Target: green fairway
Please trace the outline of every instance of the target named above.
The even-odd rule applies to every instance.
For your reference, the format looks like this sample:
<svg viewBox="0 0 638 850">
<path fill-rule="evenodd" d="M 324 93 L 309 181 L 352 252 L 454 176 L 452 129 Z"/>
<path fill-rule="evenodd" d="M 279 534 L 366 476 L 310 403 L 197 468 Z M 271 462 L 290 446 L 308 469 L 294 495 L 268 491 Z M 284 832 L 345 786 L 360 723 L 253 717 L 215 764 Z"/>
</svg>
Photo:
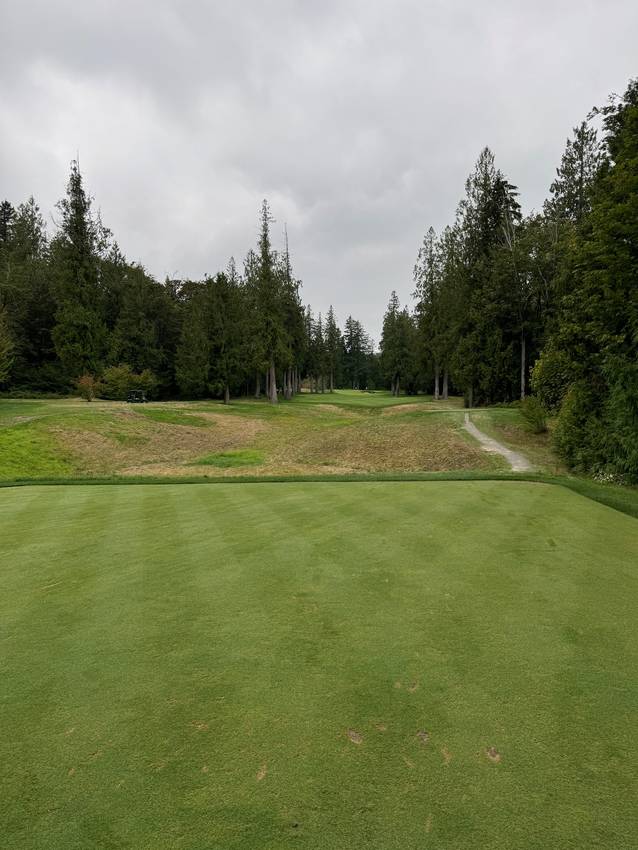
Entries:
<svg viewBox="0 0 638 850">
<path fill-rule="evenodd" d="M 635 732 L 638 719 L 638 521 L 560 487 L 520 482 L 462 482 L 65 486 L 0 490 L 0 730 L 0 830 L 2 850 L 87 850 L 109 848 L 168 850 L 252 850 L 256 848 L 372 848 L 376 850 L 520 848 L 636 848 L 638 742 Z"/>
</svg>

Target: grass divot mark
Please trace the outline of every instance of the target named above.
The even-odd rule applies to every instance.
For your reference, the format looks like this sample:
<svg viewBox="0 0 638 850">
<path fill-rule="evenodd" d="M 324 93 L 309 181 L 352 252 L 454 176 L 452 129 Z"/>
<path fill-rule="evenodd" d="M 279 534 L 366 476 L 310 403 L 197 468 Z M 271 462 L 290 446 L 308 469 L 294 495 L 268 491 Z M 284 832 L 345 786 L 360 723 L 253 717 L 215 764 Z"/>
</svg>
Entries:
<svg viewBox="0 0 638 850">
<path fill-rule="evenodd" d="M 347 736 L 351 742 L 357 744 L 361 744 L 363 741 L 363 737 L 358 731 L 351 729 L 347 729 Z"/>
<path fill-rule="evenodd" d="M 501 760 L 501 755 L 495 747 L 491 746 L 486 750 L 486 754 L 489 759 L 494 763 L 499 763 Z"/>
<path fill-rule="evenodd" d="M 377 723 L 379 724 L 375 724 L 375 729 L 380 732 L 384 732 L 388 729 L 386 725 L 382 723 Z"/>
<path fill-rule="evenodd" d="M 209 729 L 209 724 L 205 722 L 192 721 L 191 724 L 197 731 L 208 731 Z"/>
<path fill-rule="evenodd" d="M 409 693 L 413 693 L 417 691 L 419 687 L 419 683 L 415 681 L 410 685 L 407 689 Z"/>
<path fill-rule="evenodd" d="M 426 821 L 425 828 L 426 833 L 428 833 L 431 831 L 432 823 L 432 815 L 430 814 L 427 819 Z"/>
<path fill-rule="evenodd" d="M 263 780 L 265 777 L 267 773 L 267 764 L 263 764 L 258 771 L 256 775 L 256 779 L 258 782 Z"/>
<path fill-rule="evenodd" d="M 441 750 L 441 754 L 443 757 L 445 765 L 449 764 L 452 758 L 452 754 L 449 751 L 446 746 L 443 746 Z"/>
<path fill-rule="evenodd" d="M 406 757 L 404 756 L 402 757 L 407 767 L 408 766 L 410 768 L 414 768 L 414 763 Z"/>
<path fill-rule="evenodd" d="M 419 730 L 416 735 L 416 736 L 422 744 L 427 744 L 430 738 L 430 733 L 424 730 Z"/>
</svg>

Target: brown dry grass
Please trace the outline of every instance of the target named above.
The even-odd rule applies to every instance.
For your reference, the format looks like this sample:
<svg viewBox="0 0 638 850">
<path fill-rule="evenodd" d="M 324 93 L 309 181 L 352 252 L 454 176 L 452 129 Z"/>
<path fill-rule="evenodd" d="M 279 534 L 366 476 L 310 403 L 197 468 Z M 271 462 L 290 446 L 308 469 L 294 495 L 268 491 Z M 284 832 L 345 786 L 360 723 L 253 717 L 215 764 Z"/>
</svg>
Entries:
<svg viewBox="0 0 638 850">
<path fill-rule="evenodd" d="M 210 420 L 212 427 L 205 428 L 154 422 L 138 415 L 123 412 L 91 429 L 67 427 L 54 427 L 49 429 L 65 450 L 71 453 L 80 469 L 90 474 L 106 474 L 115 472 L 127 475 L 152 474 L 193 474 L 193 470 L 183 466 L 204 454 L 245 447 L 253 444 L 256 436 L 269 429 L 269 424 L 259 420 L 205 413 L 199 415 Z"/>
<path fill-rule="evenodd" d="M 49 419 L 43 426 L 73 463 L 76 472 L 89 475 L 210 476 L 341 474 L 364 472 L 392 472 L 486 470 L 501 468 L 500 459 L 485 453 L 462 429 L 462 414 L 447 408 L 444 413 L 432 410 L 423 403 L 379 409 L 345 409 L 331 403 L 311 405 L 292 405 L 274 409 L 257 404 L 227 409 L 220 405 L 178 403 L 158 404 L 157 408 L 190 411 L 208 426 L 182 424 L 155 420 L 122 404 L 76 405 L 65 405 L 63 417 Z M 225 468 L 193 465 L 201 456 L 237 449 L 255 449 L 264 457 L 263 464 Z M 414 409 L 424 412 L 415 416 Z"/>
<path fill-rule="evenodd" d="M 288 462 L 296 462 L 321 470 L 333 469 L 341 471 L 432 471 L 478 469 L 490 469 L 494 467 L 494 459 L 486 456 L 479 446 L 470 445 L 459 433 L 455 422 L 431 422 L 426 418 L 405 423 L 383 421 L 379 416 L 370 420 L 337 429 L 309 433 L 301 445 L 291 446 L 287 456 Z"/>
</svg>

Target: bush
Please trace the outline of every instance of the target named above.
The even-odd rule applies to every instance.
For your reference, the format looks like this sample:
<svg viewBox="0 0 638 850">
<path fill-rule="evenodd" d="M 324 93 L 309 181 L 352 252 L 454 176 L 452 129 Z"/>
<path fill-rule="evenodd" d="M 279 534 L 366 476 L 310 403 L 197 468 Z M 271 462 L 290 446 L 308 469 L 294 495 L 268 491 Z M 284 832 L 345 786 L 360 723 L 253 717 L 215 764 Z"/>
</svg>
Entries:
<svg viewBox="0 0 638 850">
<path fill-rule="evenodd" d="M 549 348 L 543 351 L 531 372 L 531 386 L 534 393 L 545 408 L 550 411 L 558 410 L 569 389 L 570 385 L 574 379 L 573 366 L 566 353 Z"/>
<path fill-rule="evenodd" d="M 98 386 L 98 383 L 92 375 L 88 374 L 84 374 L 77 380 L 76 385 L 78 391 L 81 397 L 85 399 L 87 402 L 91 402 L 94 398 L 96 394 Z"/>
<path fill-rule="evenodd" d="M 543 433 L 547 431 L 547 411 L 537 396 L 532 395 L 527 397 L 521 401 L 520 406 L 521 413 L 535 434 Z"/>
<path fill-rule="evenodd" d="M 573 384 L 564 399 L 558 418 L 554 438 L 556 449 L 572 469 L 580 472 L 595 473 L 603 471 L 607 465 L 605 455 L 605 446 L 608 441 L 609 436 L 604 425 L 600 401 L 601 396 L 600 389 L 592 387 L 591 382 L 581 380 Z"/>
<path fill-rule="evenodd" d="M 100 383 L 99 392 L 100 397 L 112 400 L 125 400 L 132 390 L 144 390 L 148 397 L 153 397 L 157 389 L 157 379 L 149 369 L 139 373 L 135 373 L 128 364 L 122 364 L 110 367 L 105 370 Z"/>
</svg>

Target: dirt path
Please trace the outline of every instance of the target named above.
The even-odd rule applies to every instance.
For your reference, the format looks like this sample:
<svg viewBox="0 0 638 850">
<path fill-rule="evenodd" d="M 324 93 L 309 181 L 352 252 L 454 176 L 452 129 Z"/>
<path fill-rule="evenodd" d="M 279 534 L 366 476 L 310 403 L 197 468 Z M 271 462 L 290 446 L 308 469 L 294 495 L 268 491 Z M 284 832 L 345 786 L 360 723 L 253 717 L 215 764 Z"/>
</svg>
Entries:
<svg viewBox="0 0 638 850">
<path fill-rule="evenodd" d="M 498 454 L 505 458 L 510 465 L 513 471 L 521 472 L 530 471 L 532 466 L 524 455 L 507 448 L 497 441 L 482 432 L 471 422 L 469 414 L 466 411 L 464 426 L 465 430 L 481 443 L 485 451 Z"/>
</svg>

